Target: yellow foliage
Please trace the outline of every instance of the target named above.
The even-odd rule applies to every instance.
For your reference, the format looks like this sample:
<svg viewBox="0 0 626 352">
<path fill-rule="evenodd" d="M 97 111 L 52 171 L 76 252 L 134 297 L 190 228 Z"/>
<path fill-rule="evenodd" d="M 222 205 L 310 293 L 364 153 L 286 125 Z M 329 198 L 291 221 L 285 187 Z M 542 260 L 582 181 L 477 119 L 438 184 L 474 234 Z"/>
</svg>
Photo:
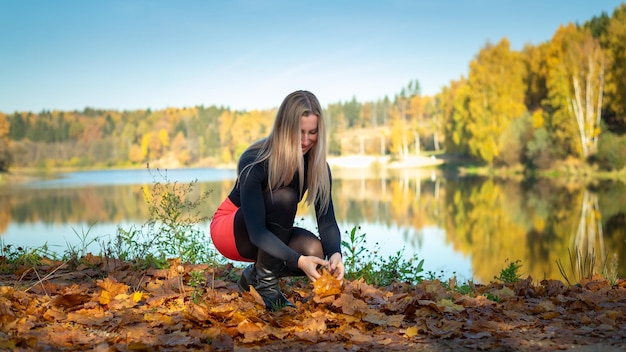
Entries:
<svg viewBox="0 0 626 352">
<path fill-rule="evenodd" d="M 165 128 L 163 128 L 159 130 L 158 134 L 158 138 L 161 143 L 161 145 L 165 147 L 169 147 L 170 145 L 170 140 L 168 132 Z"/>
<path fill-rule="evenodd" d="M 336 279 L 330 272 L 326 270 L 322 270 L 322 274 L 321 277 L 314 281 L 313 284 L 314 288 L 313 289 L 315 295 L 321 298 L 328 296 L 333 296 L 341 293 L 342 289 L 341 285 L 341 281 Z"/>
<path fill-rule="evenodd" d="M 3 139 L 7 138 L 10 128 L 10 124 L 5 114 L 1 113 L 0 114 L 0 140 Z"/>
<path fill-rule="evenodd" d="M 537 129 L 544 126 L 543 110 L 541 109 L 537 109 L 539 110 L 534 111 L 532 115 L 532 124 L 533 128 Z"/>
</svg>

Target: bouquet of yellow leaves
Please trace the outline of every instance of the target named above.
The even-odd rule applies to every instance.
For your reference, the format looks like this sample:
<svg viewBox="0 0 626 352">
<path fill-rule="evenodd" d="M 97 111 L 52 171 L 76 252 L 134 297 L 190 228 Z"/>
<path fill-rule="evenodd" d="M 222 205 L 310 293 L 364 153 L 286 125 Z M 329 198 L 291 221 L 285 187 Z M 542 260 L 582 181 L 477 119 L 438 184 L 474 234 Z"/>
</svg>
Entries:
<svg viewBox="0 0 626 352">
<path fill-rule="evenodd" d="M 335 278 L 327 269 L 322 269 L 321 277 L 313 282 L 313 292 L 317 297 L 321 298 L 329 296 L 333 296 L 341 293 L 342 289 L 342 281 Z"/>
</svg>

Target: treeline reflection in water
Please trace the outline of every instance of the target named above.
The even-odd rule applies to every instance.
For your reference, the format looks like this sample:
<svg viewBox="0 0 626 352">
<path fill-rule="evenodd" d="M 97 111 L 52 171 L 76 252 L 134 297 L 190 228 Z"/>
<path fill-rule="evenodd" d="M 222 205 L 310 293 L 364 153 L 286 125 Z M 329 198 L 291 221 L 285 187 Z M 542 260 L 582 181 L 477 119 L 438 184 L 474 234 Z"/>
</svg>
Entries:
<svg viewBox="0 0 626 352">
<path fill-rule="evenodd" d="M 557 265 L 558 260 L 570 271 L 570 253 L 577 252 L 596 256 L 597 271 L 609 275 L 626 276 L 626 187 L 621 182 L 600 182 L 591 186 L 575 184 L 557 184 L 548 180 L 525 182 L 477 177 L 445 177 L 436 170 L 413 170 L 374 172 L 363 170 L 334 171 L 333 196 L 337 218 L 343 233 L 358 225 L 372 249 L 380 249 L 379 255 L 388 256 L 402 249 L 408 258 L 414 254 L 425 260 L 425 270 L 437 273 L 444 270 L 444 276 L 455 274 L 460 278 L 483 282 L 491 281 L 510 261 L 521 260 L 521 274 L 539 280 L 546 278 L 563 279 Z M 0 231 L 3 244 L 37 247 L 47 243 L 62 252 L 68 243 L 78 242 L 78 235 L 88 232 L 90 236 L 113 236 L 118 226 L 125 228 L 143 224 L 149 217 L 149 210 L 143 196 L 142 187 L 150 187 L 150 181 L 145 178 L 145 170 L 122 173 L 107 171 L 91 174 L 89 183 L 72 183 L 72 177 L 85 177 L 84 173 L 72 173 L 65 183 L 30 185 L 0 189 Z M 195 169 L 182 174 L 171 172 L 167 176 L 170 181 L 189 182 L 191 177 L 198 180 L 193 192 L 212 192 L 199 211 L 210 217 L 233 186 L 235 174 L 211 169 Z M 311 210 L 302 205 L 297 224 L 315 230 Z M 208 233 L 208 223 L 198 225 Z M 571 279 L 579 273 L 568 272 Z"/>
</svg>

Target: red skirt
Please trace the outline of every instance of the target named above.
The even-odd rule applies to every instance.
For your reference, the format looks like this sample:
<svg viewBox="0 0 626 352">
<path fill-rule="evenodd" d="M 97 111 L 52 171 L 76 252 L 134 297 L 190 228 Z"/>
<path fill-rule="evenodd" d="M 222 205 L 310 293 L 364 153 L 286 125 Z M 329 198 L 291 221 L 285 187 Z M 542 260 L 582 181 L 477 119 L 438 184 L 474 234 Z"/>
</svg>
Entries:
<svg viewBox="0 0 626 352">
<path fill-rule="evenodd" d="M 232 260 L 239 261 L 252 262 L 254 261 L 240 255 L 237 249 L 235 241 L 234 228 L 234 218 L 236 213 L 239 208 L 227 197 L 218 208 L 213 217 L 210 226 L 210 234 L 214 245 L 219 252 L 227 258 Z"/>
</svg>

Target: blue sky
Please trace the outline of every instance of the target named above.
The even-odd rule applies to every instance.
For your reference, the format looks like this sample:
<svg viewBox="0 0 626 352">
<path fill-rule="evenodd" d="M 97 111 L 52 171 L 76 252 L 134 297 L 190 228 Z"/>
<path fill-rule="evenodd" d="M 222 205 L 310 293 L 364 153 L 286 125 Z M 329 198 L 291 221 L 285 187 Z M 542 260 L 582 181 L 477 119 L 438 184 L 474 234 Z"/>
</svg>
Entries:
<svg viewBox="0 0 626 352">
<path fill-rule="evenodd" d="M 412 80 L 419 80 L 424 95 L 435 94 L 451 81 L 467 75 L 469 62 L 488 41 L 495 43 L 504 37 L 509 38 L 513 49 L 519 50 L 527 43 L 535 45 L 549 40 L 561 24 L 582 23 L 604 12 L 610 14 L 623 1 L 605 0 L 388 0 L 337 0 L 333 1 L 259 0 L 207 1 L 177 0 L 0 0 L 0 111 L 81 110 L 86 107 L 125 110 L 218 105 L 238 109 L 264 109 L 278 106 L 284 97 L 293 90 L 306 89 L 316 94 L 323 105 L 347 100 L 372 101 L 387 96 L 391 98 Z"/>
</svg>

